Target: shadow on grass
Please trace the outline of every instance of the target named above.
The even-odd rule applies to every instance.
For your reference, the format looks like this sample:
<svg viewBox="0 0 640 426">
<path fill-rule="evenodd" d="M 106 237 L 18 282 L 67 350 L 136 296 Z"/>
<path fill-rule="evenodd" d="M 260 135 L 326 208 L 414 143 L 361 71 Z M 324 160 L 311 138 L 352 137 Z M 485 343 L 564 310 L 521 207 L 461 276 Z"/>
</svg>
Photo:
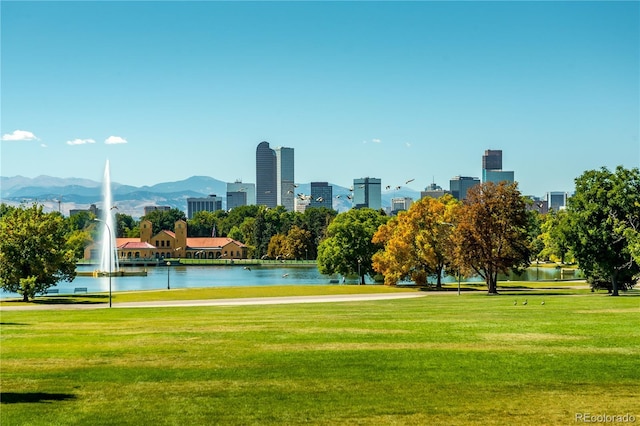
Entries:
<svg viewBox="0 0 640 426">
<path fill-rule="evenodd" d="M 528 296 L 534 297 L 539 296 L 573 296 L 577 294 L 577 293 L 566 290 L 564 291 L 559 290 L 557 291 L 540 291 L 536 290 L 526 291 L 517 291 L 501 290 L 498 295 L 509 296 L 517 296 L 521 297 Z"/>
<path fill-rule="evenodd" d="M 62 393 L 31 392 L 30 392 L 0 392 L 0 403 L 4 404 L 23 403 L 49 403 L 59 401 L 75 400 L 76 396 L 72 394 Z"/>
<path fill-rule="evenodd" d="M 82 296 L 48 296 L 44 298 L 36 298 L 29 303 L 45 305 L 66 304 L 93 304 L 108 303 L 108 295 L 84 295 Z"/>
</svg>

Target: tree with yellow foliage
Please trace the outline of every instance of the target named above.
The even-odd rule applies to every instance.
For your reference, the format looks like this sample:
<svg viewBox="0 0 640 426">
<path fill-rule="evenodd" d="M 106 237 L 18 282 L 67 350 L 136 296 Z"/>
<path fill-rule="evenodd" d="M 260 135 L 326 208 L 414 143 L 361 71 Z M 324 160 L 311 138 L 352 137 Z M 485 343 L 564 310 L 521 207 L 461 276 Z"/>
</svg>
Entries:
<svg viewBox="0 0 640 426">
<path fill-rule="evenodd" d="M 373 269 L 385 276 L 385 284 L 394 285 L 402 279 L 409 278 L 419 285 L 426 285 L 428 276 L 436 276 L 437 288 L 441 288 L 441 280 L 442 274 L 446 267 L 451 264 L 453 247 L 451 237 L 456 221 L 456 212 L 460 206 L 459 202 L 448 194 L 438 199 L 426 197 L 412 204 L 409 210 L 400 214 L 379 228 L 373 238 L 373 243 L 384 244 L 384 249 L 373 256 Z"/>
</svg>

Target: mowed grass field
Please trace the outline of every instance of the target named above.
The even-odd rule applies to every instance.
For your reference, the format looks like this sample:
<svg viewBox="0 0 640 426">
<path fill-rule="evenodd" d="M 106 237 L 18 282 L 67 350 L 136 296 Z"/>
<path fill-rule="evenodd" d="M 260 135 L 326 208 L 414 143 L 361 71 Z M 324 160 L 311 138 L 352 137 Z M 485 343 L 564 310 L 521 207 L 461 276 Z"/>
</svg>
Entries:
<svg viewBox="0 0 640 426">
<path fill-rule="evenodd" d="M 632 415 L 640 423 L 640 293 L 636 290 L 617 298 L 581 290 L 518 291 L 491 297 L 481 292 L 428 293 L 417 299 L 315 304 L 170 308 L 56 309 L 25 311 L 1 310 L 1 389 L 0 424 L 4 425 L 279 424 L 449 424 L 574 424 L 578 414 Z"/>
</svg>

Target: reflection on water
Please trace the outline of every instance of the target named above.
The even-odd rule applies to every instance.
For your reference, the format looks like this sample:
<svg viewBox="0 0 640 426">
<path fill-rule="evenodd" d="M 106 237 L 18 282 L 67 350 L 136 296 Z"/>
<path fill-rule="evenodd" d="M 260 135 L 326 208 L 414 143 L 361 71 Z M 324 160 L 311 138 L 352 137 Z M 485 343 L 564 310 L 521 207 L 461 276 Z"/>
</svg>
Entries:
<svg viewBox="0 0 640 426">
<path fill-rule="evenodd" d="M 182 266 L 178 265 L 169 267 L 163 266 L 146 268 L 147 276 L 139 276 L 111 277 L 111 283 L 112 291 L 120 291 L 166 289 L 169 284 L 171 289 L 184 288 L 246 286 L 329 284 L 331 279 L 337 279 L 337 276 L 321 275 L 315 266 L 280 267 L 252 265 L 247 267 L 241 266 Z M 92 277 L 78 276 L 71 282 L 59 282 L 54 288 L 59 290 L 59 294 L 73 294 L 75 289 L 81 287 L 86 287 L 88 293 L 97 292 L 107 292 L 109 288 L 109 277 L 105 276 L 96 278 Z M 2 292 L 0 298 L 20 297 L 16 294 Z M 78 266 L 78 271 L 92 271 L 94 267 Z M 125 271 L 140 271 L 144 268 L 125 268 Z M 355 278 L 351 280 L 347 279 L 346 283 L 357 283 Z"/>
<path fill-rule="evenodd" d="M 112 291 L 166 289 L 168 282 L 172 289 L 183 288 L 247 286 L 289 285 L 327 285 L 332 280 L 342 282 L 342 278 L 336 275 L 331 276 L 320 274 L 316 266 L 266 266 L 252 265 L 247 267 L 239 266 L 179 266 L 146 268 L 148 276 L 111 277 Z M 583 278 L 582 274 L 554 268 L 538 268 L 534 266 L 525 271 L 522 275 L 500 276 L 498 280 L 549 281 L 564 279 Z M 60 282 L 55 288 L 59 290 L 59 294 L 73 294 L 76 287 L 86 287 L 88 293 L 105 292 L 109 291 L 109 277 L 82 277 L 78 276 L 73 282 Z M 14 293 L 0 292 L 0 298 L 20 297 Z M 447 276 L 442 281 L 446 283 L 457 282 L 456 276 Z M 357 284 L 357 277 L 346 278 L 346 284 Z M 79 266 L 77 271 L 91 271 L 93 267 Z M 478 277 L 463 278 L 463 281 L 483 281 Z M 143 270 L 141 268 L 126 268 L 127 271 Z M 429 278 L 430 283 L 435 283 L 435 278 Z M 368 276 L 367 283 L 374 283 Z"/>
</svg>

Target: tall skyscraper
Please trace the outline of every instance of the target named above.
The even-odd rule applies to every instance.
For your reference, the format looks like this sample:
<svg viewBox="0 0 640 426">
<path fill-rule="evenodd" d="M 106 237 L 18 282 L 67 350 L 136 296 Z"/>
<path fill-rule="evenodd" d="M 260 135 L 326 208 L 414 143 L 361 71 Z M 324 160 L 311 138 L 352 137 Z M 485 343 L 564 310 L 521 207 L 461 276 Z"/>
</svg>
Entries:
<svg viewBox="0 0 640 426">
<path fill-rule="evenodd" d="M 454 198 L 461 200 L 466 199 L 467 195 L 467 191 L 472 187 L 476 185 L 480 184 L 480 179 L 473 177 L 457 176 L 450 179 L 450 191 Z"/>
<path fill-rule="evenodd" d="M 256 205 L 264 205 L 270 208 L 276 207 L 277 203 L 277 163 L 275 151 L 269 147 L 269 142 L 263 141 L 257 146 L 256 153 Z"/>
<path fill-rule="evenodd" d="M 514 183 L 514 171 L 506 171 L 502 170 L 502 150 L 485 150 L 485 153 L 482 158 L 482 183 L 491 182 L 495 183 L 504 182 Z"/>
<path fill-rule="evenodd" d="M 294 149 L 286 147 L 278 147 L 275 149 L 276 159 L 276 167 L 277 205 L 281 205 L 285 207 L 287 211 L 294 211 L 295 186 L 294 175 Z"/>
<path fill-rule="evenodd" d="M 325 207 L 330 209 L 332 208 L 333 192 L 333 187 L 326 182 L 311 182 L 310 187 L 311 196 L 310 207 Z"/>
<path fill-rule="evenodd" d="M 353 205 L 355 209 L 364 208 L 370 208 L 378 210 L 381 208 L 381 179 L 377 178 L 373 178 L 365 177 L 367 178 L 354 179 L 353 183 L 354 185 Z"/>
</svg>

